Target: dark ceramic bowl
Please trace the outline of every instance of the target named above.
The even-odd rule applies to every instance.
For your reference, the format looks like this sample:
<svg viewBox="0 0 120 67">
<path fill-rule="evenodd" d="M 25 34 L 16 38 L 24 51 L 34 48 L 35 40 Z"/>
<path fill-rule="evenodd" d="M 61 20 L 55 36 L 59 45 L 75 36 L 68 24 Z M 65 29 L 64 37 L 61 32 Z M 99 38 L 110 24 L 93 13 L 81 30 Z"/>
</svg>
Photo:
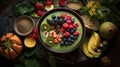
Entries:
<svg viewBox="0 0 120 67">
<path fill-rule="evenodd" d="M 38 36 L 39 40 L 45 48 L 53 52 L 58 53 L 65 53 L 70 52 L 74 50 L 80 46 L 82 44 L 85 37 L 85 34 L 86 30 L 84 26 L 83 22 L 79 15 L 79 13 L 78 15 L 75 11 L 65 8 L 56 8 L 58 9 L 54 9 L 46 13 L 45 14 L 42 18 L 41 16 L 41 18 L 38 22 L 37 26 Z M 75 46 L 71 45 L 73 46 L 67 46 L 66 48 L 64 47 L 65 48 L 61 47 L 57 48 L 59 47 L 56 48 L 47 46 L 47 45 L 44 40 L 46 39 L 43 37 L 43 32 L 41 31 L 41 27 L 42 23 L 46 22 L 46 19 L 49 18 L 50 18 L 50 16 L 54 14 L 55 15 L 62 15 L 60 14 L 65 13 L 69 15 L 69 14 L 74 17 L 75 17 L 79 24 L 80 24 L 81 28 L 82 33 L 81 31 L 80 33 L 80 37 L 78 37 L 79 42 L 78 40 L 74 45 Z"/>
<path fill-rule="evenodd" d="M 30 17 L 26 15 L 23 15 L 15 19 L 14 24 L 14 29 L 17 34 L 23 36 L 25 36 L 31 33 L 34 28 L 35 24 L 34 20 Z"/>
</svg>

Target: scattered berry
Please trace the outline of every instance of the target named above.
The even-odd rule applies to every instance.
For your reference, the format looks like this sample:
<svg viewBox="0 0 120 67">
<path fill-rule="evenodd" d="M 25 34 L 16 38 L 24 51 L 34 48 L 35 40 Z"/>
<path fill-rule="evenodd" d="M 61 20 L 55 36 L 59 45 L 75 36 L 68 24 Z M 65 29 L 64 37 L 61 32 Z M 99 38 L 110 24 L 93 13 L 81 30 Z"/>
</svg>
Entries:
<svg viewBox="0 0 120 67">
<path fill-rule="evenodd" d="M 75 36 L 78 36 L 79 35 L 79 31 L 76 30 L 74 33 Z"/>
<path fill-rule="evenodd" d="M 78 27 L 78 23 L 74 23 L 73 25 L 76 29 Z"/>
<path fill-rule="evenodd" d="M 61 13 L 61 18 L 64 19 L 67 15 L 63 13 L 62 15 Z"/>
<path fill-rule="evenodd" d="M 73 25 L 69 25 L 69 29 L 73 29 Z"/>
<path fill-rule="evenodd" d="M 70 37 L 70 33 L 69 32 L 65 32 L 63 35 L 66 37 Z"/>
<path fill-rule="evenodd" d="M 67 23 L 63 23 L 62 27 L 66 29 L 68 28 L 68 24 Z"/>
<path fill-rule="evenodd" d="M 71 20 L 67 20 L 66 23 L 70 25 L 71 24 L 72 24 Z"/>
<path fill-rule="evenodd" d="M 38 16 L 43 16 L 44 14 L 44 12 L 40 10 L 38 10 L 37 13 Z"/>
</svg>

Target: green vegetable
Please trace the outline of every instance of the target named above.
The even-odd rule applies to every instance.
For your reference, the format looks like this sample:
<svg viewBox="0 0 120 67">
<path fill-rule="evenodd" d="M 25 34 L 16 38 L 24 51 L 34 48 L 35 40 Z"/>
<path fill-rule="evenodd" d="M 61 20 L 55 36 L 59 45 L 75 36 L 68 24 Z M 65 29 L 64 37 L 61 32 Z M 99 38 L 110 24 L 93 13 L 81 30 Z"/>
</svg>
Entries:
<svg viewBox="0 0 120 67">
<path fill-rule="evenodd" d="M 19 15 L 28 14 L 33 12 L 34 10 L 34 6 L 27 5 L 21 4 L 14 7 L 14 9 L 15 13 Z"/>
</svg>

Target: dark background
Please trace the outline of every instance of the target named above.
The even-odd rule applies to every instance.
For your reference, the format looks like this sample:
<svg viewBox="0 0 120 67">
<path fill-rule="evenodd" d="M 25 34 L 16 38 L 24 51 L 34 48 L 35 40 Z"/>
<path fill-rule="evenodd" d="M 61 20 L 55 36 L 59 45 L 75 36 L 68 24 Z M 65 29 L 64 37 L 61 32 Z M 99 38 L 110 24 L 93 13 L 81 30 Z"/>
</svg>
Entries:
<svg viewBox="0 0 120 67">
<path fill-rule="evenodd" d="M 116 35 L 111 43 L 110 47 L 106 50 L 104 55 L 108 57 L 111 62 L 108 64 L 104 64 L 99 60 L 89 60 L 78 63 L 72 64 L 62 63 L 58 63 L 57 66 L 60 67 L 89 67 L 87 66 L 94 67 L 120 67 L 120 29 L 119 29 Z M 2 66 L 7 67 L 11 67 L 12 66 L 11 61 L 6 60 L 8 61 L 6 61 L 3 57 L 0 56 L 0 67 L 4 67 Z M 0 2 L 0 15 L 3 13 L 6 8 L 6 5 L 5 5 Z M 0 21 L 0 25 L 3 25 L 1 23 Z M 119 4 L 116 5 L 119 6 Z M 2 61 L 3 60 L 5 61 Z"/>
</svg>

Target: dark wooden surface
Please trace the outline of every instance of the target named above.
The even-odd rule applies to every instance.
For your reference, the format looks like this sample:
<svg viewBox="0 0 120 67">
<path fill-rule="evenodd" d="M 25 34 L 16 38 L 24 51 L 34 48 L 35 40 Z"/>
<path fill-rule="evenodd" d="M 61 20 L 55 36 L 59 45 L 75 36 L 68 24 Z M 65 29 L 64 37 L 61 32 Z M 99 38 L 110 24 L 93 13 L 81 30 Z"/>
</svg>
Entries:
<svg viewBox="0 0 120 67">
<path fill-rule="evenodd" d="M 118 32 L 110 46 L 106 51 L 105 56 L 108 56 L 109 60 L 110 58 L 111 63 L 106 65 L 104 65 L 104 64 L 99 61 L 101 60 L 88 60 L 83 62 L 72 64 L 68 64 L 64 63 L 66 64 L 62 63 L 58 63 L 57 66 L 60 67 L 90 67 L 88 66 L 93 67 L 120 67 L 120 29 L 119 32 Z M 6 5 L 4 5 L 0 3 L 0 16 L 2 13 L 2 11 L 3 13 L 6 8 Z M 4 64 L 1 66 L 7 65 L 5 66 L 9 65 L 9 62 L 10 61 L 5 61 L 7 62 L 0 62 L 0 64 Z M 4 63 L 8 62 L 7 64 Z M 9 67 L 11 67 L 10 65 Z"/>
</svg>

